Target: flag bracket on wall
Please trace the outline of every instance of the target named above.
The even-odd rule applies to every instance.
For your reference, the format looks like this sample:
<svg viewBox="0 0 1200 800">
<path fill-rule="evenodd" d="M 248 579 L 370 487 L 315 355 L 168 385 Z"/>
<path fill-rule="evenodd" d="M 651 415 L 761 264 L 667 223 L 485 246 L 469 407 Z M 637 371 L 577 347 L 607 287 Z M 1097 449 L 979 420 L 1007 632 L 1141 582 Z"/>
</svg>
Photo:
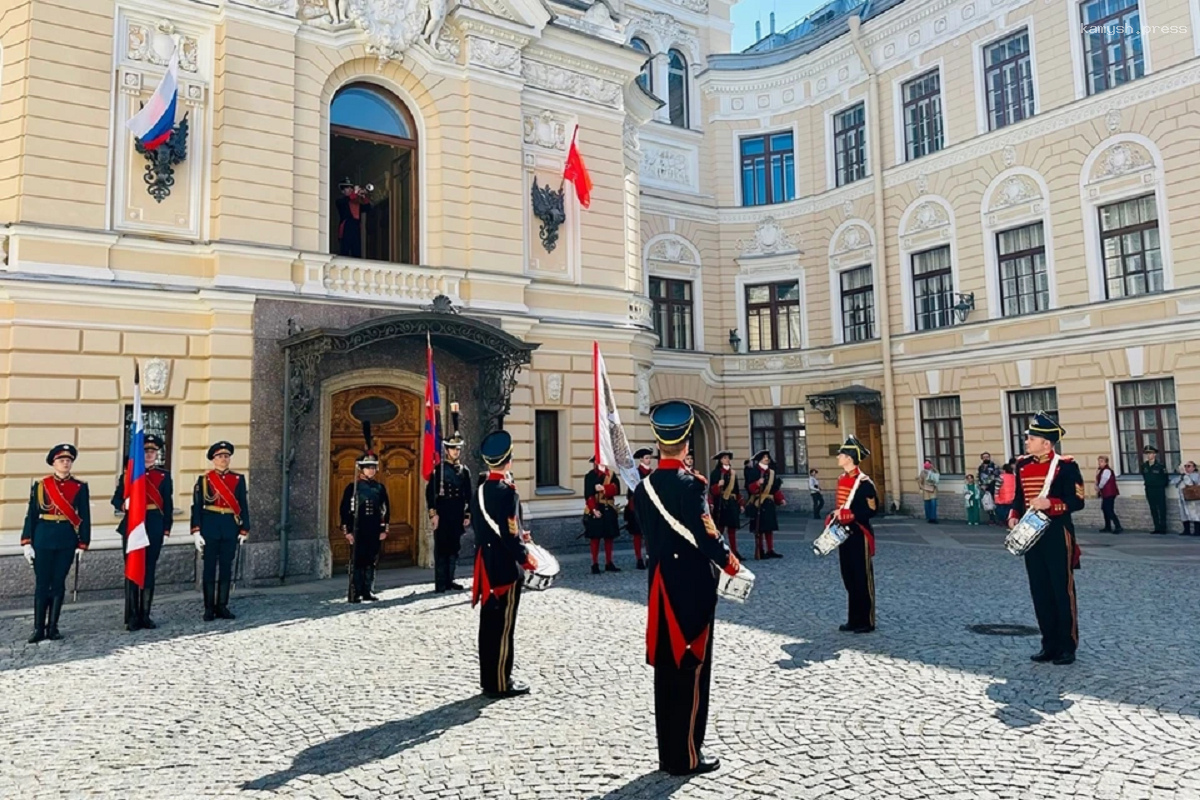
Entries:
<svg viewBox="0 0 1200 800">
<path fill-rule="evenodd" d="M 565 189 L 553 190 L 549 184 L 540 186 L 535 175 L 531 190 L 532 210 L 534 215 L 540 222 L 539 236 L 543 246 L 548 253 L 554 251 L 557 245 L 560 227 L 565 221 Z"/>
<path fill-rule="evenodd" d="M 153 149 L 146 148 L 140 140 L 135 140 L 135 150 L 146 158 L 145 173 L 142 178 L 147 185 L 147 192 L 159 203 L 169 196 L 174 182 L 174 167 L 186 160 L 189 129 L 188 117 L 186 113 L 179 123 L 175 125 L 166 141 L 160 146 Z"/>
</svg>

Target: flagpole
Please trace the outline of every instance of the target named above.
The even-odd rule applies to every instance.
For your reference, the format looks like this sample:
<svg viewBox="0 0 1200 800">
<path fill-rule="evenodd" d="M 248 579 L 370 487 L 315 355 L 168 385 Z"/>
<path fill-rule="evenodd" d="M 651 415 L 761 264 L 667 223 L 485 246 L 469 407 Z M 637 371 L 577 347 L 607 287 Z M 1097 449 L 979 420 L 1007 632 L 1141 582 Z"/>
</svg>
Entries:
<svg viewBox="0 0 1200 800">
<path fill-rule="evenodd" d="M 578 123 L 574 129 L 571 144 L 568 149 L 568 159 L 570 154 L 571 148 L 575 146 L 579 127 Z M 565 175 L 566 165 L 564 161 L 563 175 L 560 181 L 560 187 L 559 191 L 562 192 L 565 186 Z"/>
</svg>

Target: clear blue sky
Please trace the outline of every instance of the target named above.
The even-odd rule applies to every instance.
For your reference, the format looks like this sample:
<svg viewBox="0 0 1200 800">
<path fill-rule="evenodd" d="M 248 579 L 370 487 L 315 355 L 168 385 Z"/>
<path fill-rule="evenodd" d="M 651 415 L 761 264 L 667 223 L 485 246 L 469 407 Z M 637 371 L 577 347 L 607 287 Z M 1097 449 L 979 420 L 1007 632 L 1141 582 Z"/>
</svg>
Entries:
<svg viewBox="0 0 1200 800">
<path fill-rule="evenodd" d="M 776 13 L 776 31 L 784 30 L 800 20 L 817 8 L 825 4 L 829 0 L 741 0 L 733 7 L 731 16 L 735 27 L 732 36 L 732 51 L 739 52 L 755 42 L 755 22 L 761 19 L 763 36 L 769 32 L 769 18 L 772 11 Z"/>
</svg>

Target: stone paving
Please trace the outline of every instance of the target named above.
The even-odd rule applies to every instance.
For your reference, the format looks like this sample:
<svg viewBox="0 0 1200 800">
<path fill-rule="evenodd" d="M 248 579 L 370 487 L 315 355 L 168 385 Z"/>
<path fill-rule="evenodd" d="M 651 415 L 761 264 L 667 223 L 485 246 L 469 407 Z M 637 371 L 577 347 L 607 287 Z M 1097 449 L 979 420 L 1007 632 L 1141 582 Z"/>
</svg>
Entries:
<svg viewBox="0 0 1200 800">
<path fill-rule="evenodd" d="M 1153 557 L 1087 558 L 1078 576 L 1082 647 L 1073 667 L 1031 664 L 1036 637 L 978 635 L 967 626 L 988 623 L 1034 624 L 1022 564 L 997 547 L 998 531 L 928 532 L 923 525 L 886 525 L 876 563 L 880 629 L 870 636 L 838 633 L 846 607 L 835 558 L 814 558 L 806 534 L 781 535 L 784 560 L 752 563 L 759 581 L 747 605 L 721 603 L 707 750 L 724 760 L 719 773 L 684 781 L 656 772 L 650 669 L 643 664 L 645 574 L 634 570 L 592 577 L 584 560 L 565 559 L 563 578 L 550 591 L 523 596 L 517 630 L 517 673 L 535 687 L 531 696 L 492 703 L 477 696 L 476 617 L 464 594 L 434 595 L 428 582 L 387 589 L 378 605 L 349 606 L 342 579 L 235 598 L 236 622 L 202 623 L 194 597 L 167 598 L 156 609 L 160 630 L 129 635 L 119 629 L 119 607 L 106 602 L 63 612 L 64 641 L 25 646 L 29 615 L 0 617 L 0 798 L 451 798 L 712 798 L 1200 798 L 1200 564 Z"/>
</svg>

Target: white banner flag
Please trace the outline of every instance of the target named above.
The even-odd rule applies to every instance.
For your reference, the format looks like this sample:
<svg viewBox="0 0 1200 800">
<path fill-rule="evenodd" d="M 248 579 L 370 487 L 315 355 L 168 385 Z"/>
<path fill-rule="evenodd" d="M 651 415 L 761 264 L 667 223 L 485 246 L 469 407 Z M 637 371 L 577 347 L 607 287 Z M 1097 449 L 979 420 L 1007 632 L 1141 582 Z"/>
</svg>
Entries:
<svg viewBox="0 0 1200 800">
<path fill-rule="evenodd" d="M 624 431 L 598 343 L 593 342 L 594 409 L 595 451 L 596 462 L 616 472 L 630 492 L 640 483 L 641 478 Z"/>
</svg>

